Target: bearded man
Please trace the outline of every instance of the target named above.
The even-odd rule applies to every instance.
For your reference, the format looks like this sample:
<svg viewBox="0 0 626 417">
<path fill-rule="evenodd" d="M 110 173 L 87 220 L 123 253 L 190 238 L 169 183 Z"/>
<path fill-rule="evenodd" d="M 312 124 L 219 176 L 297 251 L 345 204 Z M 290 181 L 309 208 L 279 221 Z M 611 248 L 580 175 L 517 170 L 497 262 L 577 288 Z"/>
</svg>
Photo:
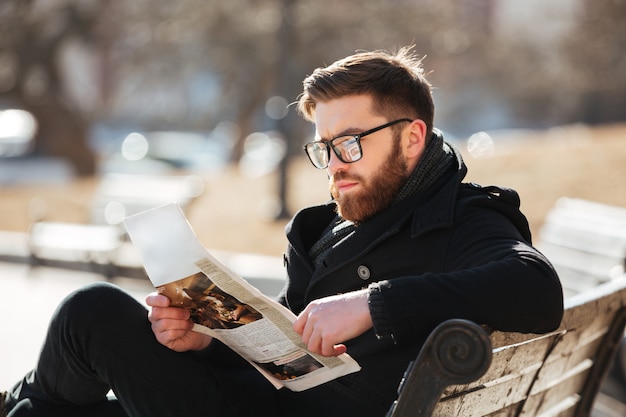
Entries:
<svg viewBox="0 0 626 417">
<path fill-rule="evenodd" d="M 311 351 L 328 357 L 348 352 L 363 369 L 302 392 L 275 389 L 249 365 L 211 337 L 193 331 L 188 311 L 171 305 L 167 297 L 153 293 L 147 297 L 149 312 L 118 288 L 103 284 L 90 286 L 68 297 L 55 314 L 37 367 L 10 391 L 6 401 L 10 417 L 42 415 L 170 416 L 384 416 L 397 395 L 396 390 L 408 363 L 415 358 L 430 330 L 450 318 L 467 319 L 497 330 L 540 333 L 557 329 L 563 313 L 562 290 L 557 276 L 547 259 L 532 246 L 528 223 L 519 209 L 519 196 L 514 190 L 463 183 L 467 170 L 458 151 L 433 127 L 434 109 L 430 85 L 412 48 L 402 48 L 398 53 L 360 52 L 315 71 L 305 81 L 297 109 L 316 126 L 315 138 L 303 147 L 314 167 L 327 171 L 332 201 L 298 212 L 286 228 L 288 246 L 285 256 L 287 282 L 278 300 L 298 316 L 294 328 Z M 117 399 L 107 402 L 105 395 L 112 387 Z"/>
</svg>

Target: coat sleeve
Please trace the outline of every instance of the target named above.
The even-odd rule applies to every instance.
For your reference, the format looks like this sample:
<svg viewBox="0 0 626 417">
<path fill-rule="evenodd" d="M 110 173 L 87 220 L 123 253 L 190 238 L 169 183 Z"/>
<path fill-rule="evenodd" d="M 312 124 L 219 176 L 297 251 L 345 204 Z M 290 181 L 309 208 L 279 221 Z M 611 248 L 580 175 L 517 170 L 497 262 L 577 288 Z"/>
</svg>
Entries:
<svg viewBox="0 0 626 417">
<path fill-rule="evenodd" d="M 467 208 L 457 220 L 448 246 L 445 272 L 440 272 L 398 277 L 371 284 L 369 288 L 370 311 L 374 322 L 374 328 L 378 337 L 391 337 L 398 344 L 423 337 L 442 321 L 453 318 L 461 318 L 487 325 L 495 330 L 540 333 L 553 330 L 559 326 L 563 312 L 563 298 L 561 285 L 554 269 L 542 254 L 526 242 L 508 217 L 496 211 L 478 206 Z"/>
</svg>

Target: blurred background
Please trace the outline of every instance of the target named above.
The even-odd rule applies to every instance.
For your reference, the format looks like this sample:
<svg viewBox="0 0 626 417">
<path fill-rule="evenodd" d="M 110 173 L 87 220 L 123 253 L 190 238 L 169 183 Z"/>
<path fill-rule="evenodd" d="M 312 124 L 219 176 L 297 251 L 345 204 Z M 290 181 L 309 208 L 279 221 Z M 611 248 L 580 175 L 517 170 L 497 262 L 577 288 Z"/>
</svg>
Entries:
<svg viewBox="0 0 626 417">
<path fill-rule="evenodd" d="M 414 43 L 432 83 L 437 108 L 435 123 L 461 151 L 469 167 L 468 181 L 517 188 L 535 237 L 558 198 L 568 196 L 626 207 L 626 0 L 316 0 L 0 0 L 0 279 L 5 297 L 0 306 L 0 356 L 11 359 L 0 361 L 0 389 L 6 389 L 33 366 L 48 318 L 59 301 L 74 288 L 118 274 L 115 280 L 141 300 L 152 288 L 147 280 L 129 279 L 142 265 L 124 258 L 129 243 L 115 234 L 122 217 L 171 199 L 180 202 L 200 241 L 245 278 L 261 278 L 253 283 L 271 295 L 281 288 L 284 273 L 280 256 L 285 247 L 284 226 L 298 208 L 328 200 L 326 172 L 312 168 L 303 153 L 301 145 L 313 136 L 313 126 L 299 118 L 290 104 L 297 100 L 303 79 L 316 68 L 360 50 L 395 50 Z M 37 268 L 44 248 L 79 252 L 79 262 Z"/>
<path fill-rule="evenodd" d="M 622 0 L 526 0 L 414 0 L 410 1 L 198 0 L 2 0 L 0 10 L 0 230 L 26 232 L 35 220 L 90 223 L 103 178 L 110 173 L 154 176 L 193 175 L 195 189 L 187 214 L 201 240 L 211 248 L 279 255 L 285 246 L 283 228 L 289 216 L 302 206 L 327 200 L 325 172 L 314 170 L 303 157 L 302 144 L 313 135 L 313 126 L 301 120 L 289 104 L 297 100 L 303 78 L 314 69 L 359 50 L 396 49 L 414 43 L 433 85 L 436 104 L 436 125 L 461 149 L 470 168 L 469 180 L 518 188 L 534 231 L 539 228 L 546 212 L 560 196 L 581 197 L 626 206 L 623 179 L 626 169 L 626 58 L 626 2 Z"/>
</svg>

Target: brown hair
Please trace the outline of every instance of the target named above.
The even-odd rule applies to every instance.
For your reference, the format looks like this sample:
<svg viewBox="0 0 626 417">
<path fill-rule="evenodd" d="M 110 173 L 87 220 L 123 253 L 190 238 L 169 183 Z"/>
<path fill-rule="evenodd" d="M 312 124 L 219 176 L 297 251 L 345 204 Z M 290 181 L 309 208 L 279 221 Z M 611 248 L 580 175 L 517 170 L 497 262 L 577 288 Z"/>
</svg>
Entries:
<svg viewBox="0 0 626 417">
<path fill-rule="evenodd" d="M 427 127 L 427 138 L 433 129 L 434 107 L 430 84 L 425 77 L 421 59 L 412 52 L 413 47 L 404 47 L 396 53 L 389 53 L 384 51 L 360 52 L 337 61 L 329 66 L 317 69 L 303 81 L 303 92 L 298 101 L 297 109 L 307 120 L 312 121 L 314 116 L 316 104 L 347 96 L 364 94 L 371 95 L 374 101 L 374 110 L 390 120 L 406 117 L 423 120 Z"/>
</svg>

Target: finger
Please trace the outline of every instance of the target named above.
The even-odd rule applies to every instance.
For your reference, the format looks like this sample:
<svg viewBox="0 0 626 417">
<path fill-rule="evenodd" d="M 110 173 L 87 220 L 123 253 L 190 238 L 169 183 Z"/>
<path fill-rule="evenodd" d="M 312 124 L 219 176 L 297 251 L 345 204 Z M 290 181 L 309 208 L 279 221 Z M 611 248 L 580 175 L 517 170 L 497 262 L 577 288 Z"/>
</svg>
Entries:
<svg viewBox="0 0 626 417">
<path fill-rule="evenodd" d="M 155 334 L 157 341 L 161 344 L 171 349 L 179 351 L 181 349 L 176 346 L 180 346 L 185 337 L 186 337 L 187 333 L 182 331 L 170 331 L 166 332 L 163 332 Z"/>
<path fill-rule="evenodd" d="M 305 326 L 300 333 L 302 341 L 308 347 L 309 344 L 311 339 L 312 330 L 310 324 L 309 326 Z"/>
<path fill-rule="evenodd" d="M 173 341 L 181 339 L 186 336 L 189 330 L 183 330 L 179 329 L 175 330 L 171 329 L 170 330 L 166 330 L 155 333 L 156 336 L 160 343 L 167 345 Z"/>
<path fill-rule="evenodd" d="M 321 334 L 318 329 L 311 329 L 305 328 L 304 334 L 303 336 L 303 340 L 306 345 L 308 350 L 314 353 L 318 354 L 322 354 L 323 342 L 323 338 Z"/>
<path fill-rule="evenodd" d="M 318 327 L 314 318 L 308 317 L 306 322 L 302 330 L 301 335 L 303 343 L 307 346 L 308 349 L 316 353 L 319 353 L 320 342 L 322 338 L 320 334 L 319 335 L 320 330 Z"/>
<path fill-rule="evenodd" d="M 347 352 L 347 347 L 343 344 L 338 344 L 333 347 L 333 354 L 329 356 L 338 356 Z"/>
<path fill-rule="evenodd" d="M 295 332 L 302 336 L 307 320 L 307 315 L 303 311 L 297 318 L 293 325 L 293 328 Z"/>
<path fill-rule="evenodd" d="M 156 292 L 154 292 L 147 295 L 145 300 L 147 305 L 149 306 L 156 307 L 168 307 L 170 306 L 170 302 L 169 298 L 163 295 Z"/>
<path fill-rule="evenodd" d="M 152 322 L 167 319 L 179 320 L 184 321 L 189 321 L 191 315 L 189 311 L 185 309 L 176 307 L 151 307 L 148 312 L 148 319 Z"/>
<path fill-rule="evenodd" d="M 320 346 L 320 354 L 324 356 L 335 356 L 339 354 L 337 352 L 343 350 L 338 346 L 342 346 L 337 343 L 337 337 L 327 334 L 321 339 Z"/>
<path fill-rule="evenodd" d="M 178 332 L 182 333 L 186 333 L 192 329 L 193 323 L 187 320 L 184 321 L 182 320 L 163 319 L 151 323 L 152 330 L 155 334 L 159 333 Z M 179 334 L 177 337 L 181 336 Z"/>
</svg>

